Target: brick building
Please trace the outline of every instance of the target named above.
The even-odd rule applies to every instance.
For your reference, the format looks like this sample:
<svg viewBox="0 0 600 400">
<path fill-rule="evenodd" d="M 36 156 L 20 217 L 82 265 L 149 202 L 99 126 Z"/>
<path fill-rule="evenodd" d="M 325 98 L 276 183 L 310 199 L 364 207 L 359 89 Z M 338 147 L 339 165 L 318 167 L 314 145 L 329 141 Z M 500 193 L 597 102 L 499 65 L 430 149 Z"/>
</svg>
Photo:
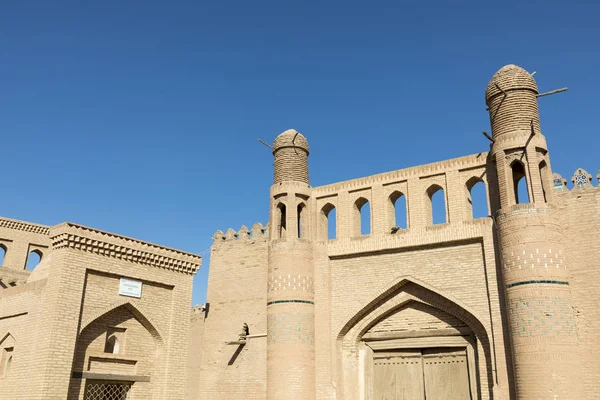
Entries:
<svg viewBox="0 0 600 400">
<path fill-rule="evenodd" d="M 527 399 L 595 399 L 600 388 L 600 294 L 594 272 L 599 271 L 600 191 L 586 170 L 575 171 L 573 189 L 567 189 L 566 180 L 551 171 L 549 150 L 538 119 L 538 87 L 530 72 L 510 64 L 496 72 L 484 93 L 492 128 L 489 152 L 317 187 L 309 186 L 308 139 L 294 130 L 285 131 L 273 142 L 274 183 L 270 190 L 270 223 L 214 234 L 206 306 L 193 314 L 190 345 L 197 352 L 191 357 L 188 399 Z M 486 187 L 488 217 L 473 219 L 471 189 L 478 184 Z M 445 205 L 445 222 L 434 224 L 431 197 L 442 192 Z M 396 219 L 400 205 L 406 221 L 402 227 Z M 526 188 L 519 197 L 519 184 Z"/>
<path fill-rule="evenodd" d="M 0 347 L 0 398 L 4 400 L 44 400 L 183 399 L 186 391 L 186 369 L 192 278 L 200 265 L 200 257 L 160 246 L 70 223 L 50 227 L 0 217 Z M 42 259 L 32 272 L 24 269 L 28 258 L 37 257 Z"/>
<path fill-rule="evenodd" d="M 593 399 L 600 390 L 600 293 L 595 275 L 600 254 L 600 191 L 587 171 L 576 170 L 569 190 L 564 179 L 550 169 L 550 153 L 540 127 L 537 99 L 540 95 L 531 73 L 511 64 L 494 74 L 484 94 L 493 131 L 488 152 L 318 187 L 309 186 L 309 141 L 294 129 L 283 132 L 273 143 L 274 182 L 270 190 L 270 223 L 214 234 L 206 305 L 190 308 L 192 278 L 202 262 L 199 256 L 70 223 L 49 227 L 0 217 L 0 398 L 9 400 L 74 399 L 94 400 L 155 399 L 219 400 L 230 399 L 346 399 Z M 487 217 L 473 218 L 472 189 L 485 186 Z M 444 203 L 442 223 L 433 218 L 432 198 L 440 195 Z M 41 260 L 32 272 L 23 268 L 32 256 Z"/>
</svg>

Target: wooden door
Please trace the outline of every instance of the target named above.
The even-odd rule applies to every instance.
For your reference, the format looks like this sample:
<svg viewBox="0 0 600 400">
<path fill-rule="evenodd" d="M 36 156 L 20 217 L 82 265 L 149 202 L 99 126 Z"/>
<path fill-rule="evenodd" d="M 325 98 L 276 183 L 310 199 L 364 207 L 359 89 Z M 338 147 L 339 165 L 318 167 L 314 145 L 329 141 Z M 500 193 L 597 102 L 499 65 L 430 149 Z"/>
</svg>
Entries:
<svg viewBox="0 0 600 400">
<path fill-rule="evenodd" d="M 465 348 L 433 348 L 428 349 L 393 350 L 379 351 L 373 352 L 373 400 L 473 400 L 471 393 L 466 350 Z"/>
<path fill-rule="evenodd" d="M 392 351 L 378 352 L 374 354 L 374 383 L 373 387 L 374 395 L 374 400 L 425 400 L 424 396 L 422 355 L 420 350 L 400 350 Z"/>
<path fill-rule="evenodd" d="M 449 349 L 423 349 L 423 371 L 426 396 L 426 400 L 472 400 L 469 378 L 466 349 L 447 348 Z"/>
</svg>

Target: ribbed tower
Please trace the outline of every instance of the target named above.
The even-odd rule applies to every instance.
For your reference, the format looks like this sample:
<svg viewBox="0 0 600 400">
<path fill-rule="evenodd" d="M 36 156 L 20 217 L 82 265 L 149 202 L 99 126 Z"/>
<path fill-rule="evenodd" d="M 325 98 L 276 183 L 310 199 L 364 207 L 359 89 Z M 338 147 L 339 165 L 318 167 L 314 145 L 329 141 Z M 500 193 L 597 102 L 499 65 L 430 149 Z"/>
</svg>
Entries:
<svg viewBox="0 0 600 400">
<path fill-rule="evenodd" d="M 497 170 L 501 209 L 496 214 L 496 224 L 503 265 L 502 273 L 510 327 L 517 398 L 522 400 L 543 399 L 582 399 L 577 352 L 577 338 L 569 284 L 568 262 L 565 258 L 563 235 L 553 198 L 550 164 L 546 141 L 540 130 L 537 97 L 538 91 L 536 83 L 531 74 L 516 65 L 507 65 L 499 70 L 492 78 L 486 90 L 486 102 L 489 108 L 493 137 L 492 154 Z M 518 189 L 520 179 L 526 179 L 528 200 L 523 194 L 519 200 Z"/>
<path fill-rule="evenodd" d="M 304 136 L 294 130 L 287 130 L 276 138 L 273 147 L 273 154 L 275 159 L 274 174 L 274 184 L 271 188 L 271 225 L 269 253 L 267 300 L 267 398 L 270 400 L 315 399 L 314 303 L 312 230 L 310 224 L 309 211 L 311 191 L 308 178 L 308 143 Z"/>
</svg>

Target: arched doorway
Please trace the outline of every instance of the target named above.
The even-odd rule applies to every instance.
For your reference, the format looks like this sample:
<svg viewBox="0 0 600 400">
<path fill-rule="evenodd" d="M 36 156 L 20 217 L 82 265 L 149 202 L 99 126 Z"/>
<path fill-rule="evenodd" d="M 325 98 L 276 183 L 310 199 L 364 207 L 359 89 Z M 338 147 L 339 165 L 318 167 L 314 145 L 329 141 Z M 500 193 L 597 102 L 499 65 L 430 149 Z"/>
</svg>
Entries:
<svg viewBox="0 0 600 400">
<path fill-rule="evenodd" d="M 473 314 L 432 288 L 405 279 L 390 288 L 359 311 L 351 318 L 338 335 L 337 348 L 339 356 L 338 373 L 338 398 L 349 399 L 371 399 L 375 400 L 408 398 L 414 400 L 443 398 L 449 400 L 477 399 L 490 396 L 493 385 L 492 368 L 493 362 L 486 330 Z"/>
</svg>

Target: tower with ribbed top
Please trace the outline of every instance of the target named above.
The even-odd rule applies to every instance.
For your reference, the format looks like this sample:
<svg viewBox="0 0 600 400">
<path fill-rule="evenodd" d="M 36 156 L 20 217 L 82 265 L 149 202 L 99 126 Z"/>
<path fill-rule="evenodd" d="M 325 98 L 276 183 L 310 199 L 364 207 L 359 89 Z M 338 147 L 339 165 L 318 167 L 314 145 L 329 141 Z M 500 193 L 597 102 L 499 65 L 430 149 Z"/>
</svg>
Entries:
<svg viewBox="0 0 600 400">
<path fill-rule="evenodd" d="M 271 226 L 268 261 L 267 314 L 267 396 L 268 400 L 315 399 L 314 287 L 313 278 L 314 274 L 312 236 L 313 232 L 309 217 L 311 194 L 308 172 L 308 159 L 309 149 L 307 140 L 302 134 L 292 129 L 284 132 L 276 138 L 273 145 L 274 165 L 274 182 L 270 192 L 270 214 Z"/>
<path fill-rule="evenodd" d="M 496 214 L 496 225 L 502 261 L 502 272 L 513 358 L 516 395 L 518 399 L 581 399 L 578 371 L 577 338 L 569 284 L 568 261 L 565 256 L 564 240 L 555 205 L 549 156 L 545 138 L 541 132 L 537 102 L 538 88 L 532 75 L 517 65 L 507 65 L 499 70 L 489 82 L 485 95 L 490 115 L 493 142 L 491 154 L 496 166 L 501 209 Z"/>
</svg>

